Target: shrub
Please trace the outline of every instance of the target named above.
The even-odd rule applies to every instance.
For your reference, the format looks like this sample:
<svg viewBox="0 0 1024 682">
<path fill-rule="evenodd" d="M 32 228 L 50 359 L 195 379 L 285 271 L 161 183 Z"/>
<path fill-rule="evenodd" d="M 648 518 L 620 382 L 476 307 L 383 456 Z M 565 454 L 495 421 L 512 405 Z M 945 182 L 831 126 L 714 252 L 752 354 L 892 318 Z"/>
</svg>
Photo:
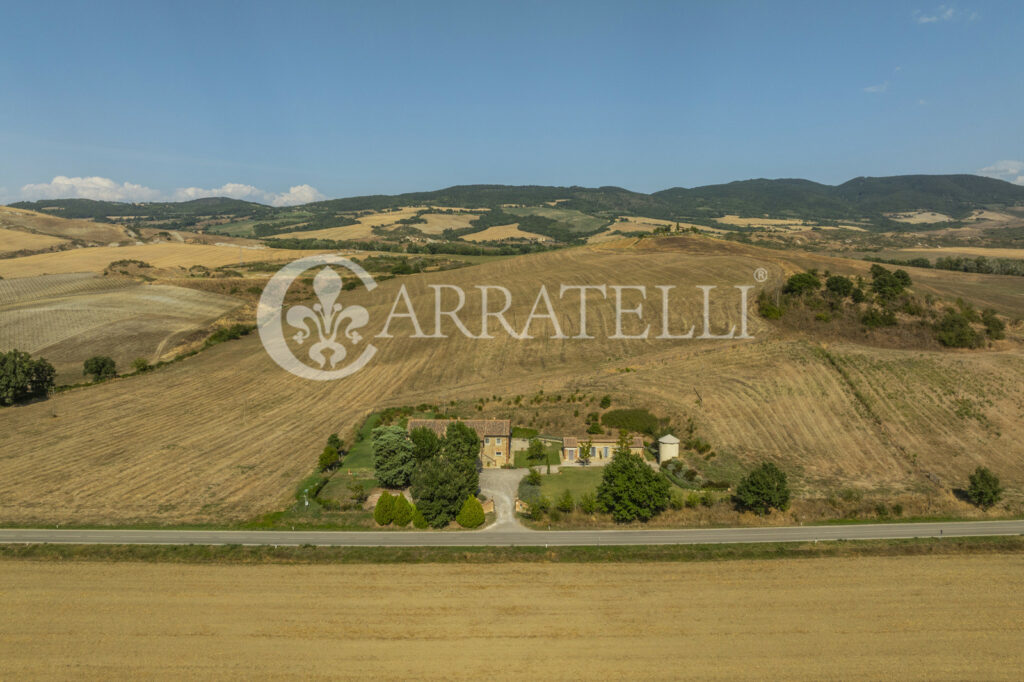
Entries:
<svg viewBox="0 0 1024 682">
<path fill-rule="evenodd" d="M 947 309 L 942 319 L 934 325 L 935 336 L 940 343 L 948 347 L 963 348 L 974 348 L 980 345 L 982 340 L 980 335 L 971 327 L 970 322 L 966 315 L 951 309 Z"/>
<path fill-rule="evenodd" d="M 147 371 L 151 368 L 149 362 L 144 358 L 135 358 L 132 365 L 135 372 L 140 373 Z"/>
<path fill-rule="evenodd" d="M 550 500 L 544 496 L 540 495 L 529 502 L 530 506 L 530 518 L 534 520 L 540 520 L 550 511 L 551 507 Z"/>
<path fill-rule="evenodd" d="M 0 353 L 0 405 L 9 405 L 34 398 L 46 396 L 49 389 L 53 387 L 56 372 L 52 365 L 43 358 L 33 360 L 29 353 L 14 349 L 6 353 Z"/>
<path fill-rule="evenodd" d="M 799 296 L 816 291 L 820 288 L 821 284 L 820 280 L 815 272 L 805 272 L 790 276 L 783 288 L 783 293 L 792 294 Z"/>
<path fill-rule="evenodd" d="M 597 502 L 595 496 L 591 493 L 583 493 L 580 498 L 579 507 L 582 512 L 588 514 L 593 514 L 597 508 Z"/>
<path fill-rule="evenodd" d="M 556 504 L 556 508 L 561 511 L 567 513 L 572 512 L 575 507 L 575 502 L 570 490 L 567 488 L 559 498 Z"/>
<path fill-rule="evenodd" d="M 847 277 L 838 275 L 833 275 L 827 279 L 825 285 L 827 290 L 841 299 L 850 296 L 854 289 L 854 284 L 852 280 Z"/>
<path fill-rule="evenodd" d="M 678 494 L 672 494 L 670 498 L 669 505 L 671 509 L 676 510 L 680 510 L 684 508 L 685 504 L 684 498 Z"/>
<path fill-rule="evenodd" d="M 481 503 L 474 495 L 466 498 L 464 503 L 456 518 L 457 523 L 464 528 L 476 528 L 482 525 L 485 521 L 485 517 Z"/>
<path fill-rule="evenodd" d="M 389 493 L 385 491 L 380 496 L 376 504 L 374 511 L 374 518 L 377 524 L 384 526 L 389 525 L 393 519 L 394 499 Z"/>
<path fill-rule="evenodd" d="M 587 434 L 602 434 L 604 430 L 598 422 L 592 422 L 587 429 Z"/>
<path fill-rule="evenodd" d="M 244 335 L 248 334 L 256 328 L 255 325 L 247 324 L 238 323 L 225 327 L 220 327 L 207 338 L 204 344 L 207 347 L 228 341 L 237 339 Z"/>
<path fill-rule="evenodd" d="M 337 432 L 329 436 L 327 440 L 327 445 L 332 447 L 340 453 L 342 452 L 343 448 L 343 441 L 338 437 Z"/>
<path fill-rule="evenodd" d="M 415 528 L 420 529 L 426 529 L 429 525 L 426 519 L 419 509 L 413 506 L 412 519 L 412 523 Z"/>
<path fill-rule="evenodd" d="M 358 481 L 353 481 L 347 485 L 351 497 L 355 504 L 361 506 L 368 498 L 368 493 L 361 483 Z"/>
<path fill-rule="evenodd" d="M 713 494 L 709 492 L 703 492 L 700 497 L 700 502 L 702 506 L 709 507 L 713 506 L 715 499 Z"/>
<path fill-rule="evenodd" d="M 94 356 L 83 362 L 83 375 L 92 375 L 94 381 L 99 381 L 116 376 L 116 368 L 115 361 L 111 358 L 107 356 Z"/>
<path fill-rule="evenodd" d="M 981 319 L 986 328 L 987 335 L 993 339 L 1003 339 L 1005 336 L 1005 323 L 997 317 L 997 312 L 993 309 L 987 309 L 983 311 Z"/>
<path fill-rule="evenodd" d="M 850 297 L 854 303 L 860 303 L 864 302 L 868 298 L 862 288 L 857 287 L 852 290 Z"/>
<path fill-rule="evenodd" d="M 969 499 L 976 505 L 984 509 L 992 507 L 1000 500 L 1003 491 L 998 478 L 988 469 L 984 467 L 978 467 L 969 477 L 969 484 L 967 492 Z"/>
<path fill-rule="evenodd" d="M 412 520 L 414 507 L 409 502 L 403 494 L 395 495 L 392 513 L 392 523 L 397 527 L 405 527 Z"/>
<path fill-rule="evenodd" d="M 340 457 L 337 449 L 336 449 L 330 445 L 326 445 L 318 460 L 318 467 L 319 471 L 328 471 L 337 467 L 340 462 Z"/>
<path fill-rule="evenodd" d="M 696 508 L 700 502 L 700 496 L 696 493 L 691 493 L 684 499 L 684 506 L 687 508 Z"/>
<path fill-rule="evenodd" d="M 748 510 L 760 515 L 769 514 L 773 508 L 783 511 L 789 508 L 790 494 L 786 475 L 772 463 L 764 462 L 743 478 L 737 487 L 734 502 L 739 510 Z"/>
<path fill-rule="evenodd" d="M 902 516 L 903 512 L 903 507 L 901 503 L 897 503 L 892 505 L 892 514 L 897 517 Z"/>
<path fill-rule="evenodd" d="M 765 290 L 761 290 L 758 296 L 757 302 L 759 314 L 766 319 L 780 319 L 783 313 L 783 309 L 772 301 Z"/>
<path fill-rule="evenodd" d="M 601 409 L 606 409 L 611 406 L 612 401 L 610 395 L 605 395 L 600 399 L 599 405 Z"/>
<path fill-rule="evenodd" d="M 888 310 L 873 307 L 869 307 L 864 313 L 861 318 L 861 323 L 868 328 L 876 328 L 886 326 L 895 326 L 897 321 L 894 313 Z"/>
<path fill-rule="evenodd" d="M 529 485 L 537 486 L 541 486 L 541 475 L 539 471 L 531 467 L 528 471 L 528 475 L 524 478 Z"/>
</svg>

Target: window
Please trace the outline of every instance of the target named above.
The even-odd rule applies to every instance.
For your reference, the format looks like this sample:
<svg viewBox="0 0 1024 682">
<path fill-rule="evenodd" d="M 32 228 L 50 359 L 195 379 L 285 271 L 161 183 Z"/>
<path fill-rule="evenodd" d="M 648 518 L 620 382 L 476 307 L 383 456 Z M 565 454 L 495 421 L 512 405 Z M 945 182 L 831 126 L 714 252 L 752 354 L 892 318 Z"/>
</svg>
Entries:
<svg viewBox="0 0 1024 682">
<path fill-rule="evenodd" d="M 597 453 L 597 449 L 596 446 L 591 446 L 590 451 L 591 457 L 595 457 Z"/>
<path fill-rule="evenodd" d="M 502 445 L 503 443 L 503 439 L 500 437 L 496 437 L 495 441 L 496 445 Z"/>
<path fill-rule="evenodd" d="M 490 437 L 485 437 L 484 439 L 484 443 L 486 444 L 490 444 Z"/>
<path fill-rule="evenodd" d="M 603 449 L 603 458 L 608 458 L 609 454 L 609 448 L 610 447 L 606 446 Z"/>
</svg>

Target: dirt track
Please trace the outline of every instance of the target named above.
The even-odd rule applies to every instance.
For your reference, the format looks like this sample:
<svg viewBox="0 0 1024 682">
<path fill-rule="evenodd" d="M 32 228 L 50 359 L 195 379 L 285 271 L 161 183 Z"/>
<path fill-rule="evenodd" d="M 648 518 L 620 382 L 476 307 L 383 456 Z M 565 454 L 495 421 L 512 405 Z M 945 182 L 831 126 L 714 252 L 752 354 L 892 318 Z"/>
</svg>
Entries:
<svg viewBox="0 0 1024 682">
<path fill-rule="evenodd" d="M 303 677 L 482 679 L 486 678 L 785 678 L 1018 679 L 1024 655 L 1024 556 L 921 557 L 675 564 L 503 564 L 493 565 L 231 566 L 1 562 L 0 676 L 13 678 L 40 676 L 87 677 Z"/>
</svg>

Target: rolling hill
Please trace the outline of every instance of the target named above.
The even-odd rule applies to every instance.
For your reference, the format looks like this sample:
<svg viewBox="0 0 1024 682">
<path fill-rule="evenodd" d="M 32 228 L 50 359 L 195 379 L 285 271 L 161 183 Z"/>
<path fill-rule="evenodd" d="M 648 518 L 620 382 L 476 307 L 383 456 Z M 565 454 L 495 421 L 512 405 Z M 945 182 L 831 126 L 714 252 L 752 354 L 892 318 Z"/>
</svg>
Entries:
<svg viewBox="0 0 1024 682">
<path fill-rule="evenodd" d="M 595 299 L 587 323 L 594 340 L 551 338 L 551 321 L 536 322 L 533 339 L 412 338 L 408 320 L 395 322 L 392 339 L 376 339 L 401 285 L 407 288 L 415 310 L 432 310 L 432 284 L 458 284 L 471 293 L 477 284 L 501 284 L 513 295 L 507 318 L 516 329 L 525 322 L 541 283 L 556 293 L 560 283 L 673 284 L 683 293 L 701 284 L 752 285 L 757 267 L 769 272 L 767 286 L 777 286 L 786 275 L 811 267 L 866 276 L 867 263 L 784 252 L 697 236 L 641 240 L 629 239 L 517 257 L 451 271 L 416 274 L 381 282 L 374 292 L 345 292 L 369 311 L 371 322 L 363 335 L 379 346 L 378 356 L 362 371 L 339 381 L 309 382 L 285 373 L 270 360 L 255 335 L 211 348 L 195 357 L 145 374 L 59 394 L 48 401 L 0 410 L 0 429 L 5 435 L 0 467 L 0 523 L 221 523 L 249 518 L 284 507 L 298 482 L 312 470 L 326 434 L 337 431 L 348 441 L 367 413 L 385 406 L 458 403 L 470 414 L 502 415 L 556 433 L 578 433 L 597 396 L 611 395 L 618 406 L 643 407 L 679 426 L 691 419 L 716 452 L 715 459 L 692 462 L 718 475 L 731 475 L 767 458 L 789 472 L 800 495 L 821 498 L 848 489 L 917 496 L 923 508 L 952 496 L 949 489 L 980 463 L 997 470 L 1015 501 L 1024 490 L 1024 353 L 1013 339 L 989 350 L 958 352 L 923 346 L 893 347 L 873 343 L 870 336 L 830 339 L 813 327 L 788 327 L 751 316 L 751 340 L 613 339 L 615 315 L 608 302 Z M 914 287 L 945 299 L 1004 286 L 1008 277 L 931 271 Z M 673 325 L 700 318 L 700 299 L 682 294 L 671 312 Z M 578 299 L 559 301 L 556 316 L 568 337 L 578 333 Z M 716 303 L 710 317 L 716 331 L 736 322 L 734 306 Z M 1024 302 L 1018 292 L 994 293 L 1016 317 L 1024 316 Z M 482 316 L 479 297 L 469 296 L 461 317 L 475 328 Z M 660 329 L 660 304 L 649 298 L 646 309 L 653 329 Z M 570 395 L 587 396 L 575 406 L 562 399 Z"/>
<path fill-rule="evenodd" d="M 898 229 L 900 225 L 885 218 L 888 212 L 929 211 L 960 218 L 979 208 L 1024 205 L 1024 187 L 996 179 L 970 175 L 909 175 L 876 178 L 862 177 L 834 186 L 798 179 L 757 179 L 691 188 L 674 187 L 647 195 L 617 187 L 464 185 L 433 191 L 351 197 L 315 202 L 300 207 L 274 208 L 244 201 L 222 198 L 211 198 L 179 203 L 124 204 L 77 199 L 19 202 L 11 206 L 72 218 L 92 218 L 102 220 L 120 216 L 148 220 L 169 220 L 193 224 L 198 217 L 244 217 L 265 221 L 315 222 L 313 229 L 330 228 L 346 214 L 414 206 L 493 208 L 508 205 L 546 206 L 553 205 L 597 216 L 633 215 L 659 219 L 680 220 L 726 216 L 794 218 L 831 221 L 863 219 L 878 229 Z"/>
</svg>

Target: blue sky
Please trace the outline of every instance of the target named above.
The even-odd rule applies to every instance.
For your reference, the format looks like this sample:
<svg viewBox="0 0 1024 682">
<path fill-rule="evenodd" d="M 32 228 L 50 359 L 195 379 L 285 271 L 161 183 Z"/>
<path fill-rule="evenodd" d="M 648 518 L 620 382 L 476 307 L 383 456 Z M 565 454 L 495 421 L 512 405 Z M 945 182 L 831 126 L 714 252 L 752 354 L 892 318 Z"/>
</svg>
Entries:
<svg viewBox="0 0 1024 682">
<path fill-rule="evenodd" d="M 981 172 L 1024 184 L 1024 3 L 822 2 L 507 2 L 397 2 L 7 3 L 0 56 L 0 202 L 60 196 L 145 200 L 224 194 L 284 205 L 314 198 L 425 190 L 466 183 L 616 185 L 644 192 L 757 177 L 802 177 L 832 184 L 860 175 Z"/>
</svg>

